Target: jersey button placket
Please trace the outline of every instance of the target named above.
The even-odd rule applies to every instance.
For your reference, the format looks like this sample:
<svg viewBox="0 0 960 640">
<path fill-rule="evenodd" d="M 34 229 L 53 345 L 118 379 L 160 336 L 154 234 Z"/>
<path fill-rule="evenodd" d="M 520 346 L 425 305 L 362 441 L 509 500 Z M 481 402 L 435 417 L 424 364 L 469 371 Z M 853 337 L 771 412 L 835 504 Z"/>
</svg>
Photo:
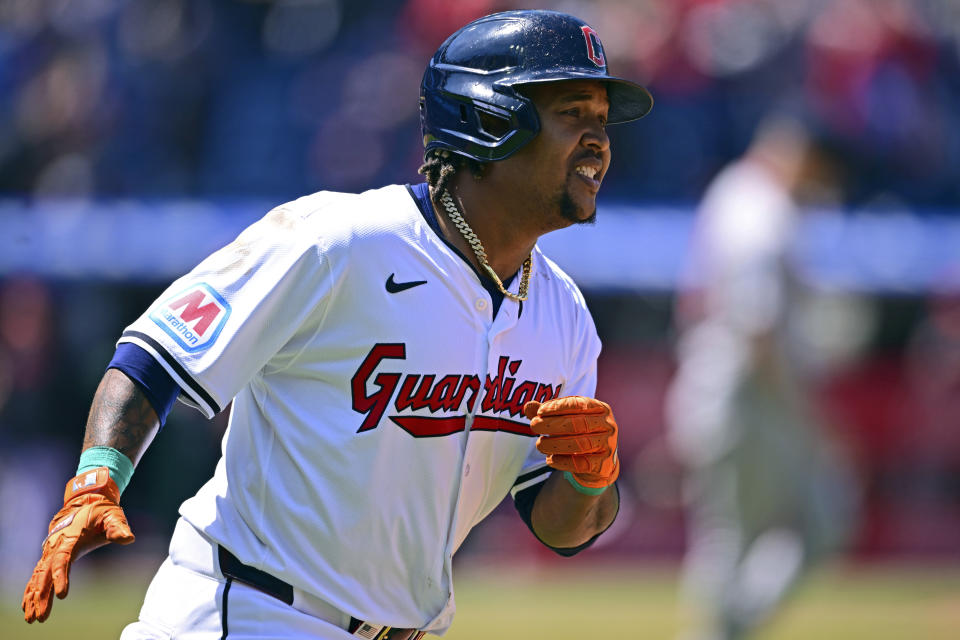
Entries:
<svg viewBox="0 0 960 640">
<path fill-rule="evenodd" d="M 488 301 L 484 298 L 480 297 L 475 300 L 474 305 L 476 310 L 481 312 L 485 310 L 488 306 Z"/>
</svg>

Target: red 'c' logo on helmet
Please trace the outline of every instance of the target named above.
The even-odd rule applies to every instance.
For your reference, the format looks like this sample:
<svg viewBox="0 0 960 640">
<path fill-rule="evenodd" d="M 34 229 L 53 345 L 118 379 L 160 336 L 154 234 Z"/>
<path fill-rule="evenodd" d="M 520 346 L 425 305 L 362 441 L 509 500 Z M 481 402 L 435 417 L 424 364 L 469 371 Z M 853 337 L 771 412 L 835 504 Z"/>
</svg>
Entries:
<svg viewBox="0 0 960 640">
<path fill-rule="evenodd" d="M 595 30 L 587 25 L 581 27 L 587 46 L 587 56 L 595 65 L 602 68 L 606 66 L 605 58 L 599 36 Z"/>
</svg>

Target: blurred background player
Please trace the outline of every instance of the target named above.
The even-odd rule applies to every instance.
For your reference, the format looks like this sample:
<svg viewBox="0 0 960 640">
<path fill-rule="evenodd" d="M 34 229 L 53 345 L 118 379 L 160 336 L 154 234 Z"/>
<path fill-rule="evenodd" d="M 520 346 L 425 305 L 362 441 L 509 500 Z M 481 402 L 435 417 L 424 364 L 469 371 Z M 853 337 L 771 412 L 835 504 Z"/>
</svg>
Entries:
<svg viewBox="0 0 960 640">
<path fill-rule="evenodd" d="M 798 213 L 797 198 L 811 183 L 816 154 L 805 129 L 792 118 L 775 117 L 762 124 L 744 156 L 723 169 L 708 188 L 698 210 L 689 275 L 693 279 L 679 297 L 678 369 L 666 400 L 669 444 L 686 471 L 684 492 L 687 508 L 688 546 L 683 572 L 683 589 L 701 620 L 689 637 L 706 640 L 731 640 L 745 637 L 771 613 L 806 570 L 848 537 L 853 521 L 852 483 L 827 443 L 809 399 L 811 381 L 819 366 L 801 321 L 810 294 L 791 265 L 790 252 Z"/>
</svg>

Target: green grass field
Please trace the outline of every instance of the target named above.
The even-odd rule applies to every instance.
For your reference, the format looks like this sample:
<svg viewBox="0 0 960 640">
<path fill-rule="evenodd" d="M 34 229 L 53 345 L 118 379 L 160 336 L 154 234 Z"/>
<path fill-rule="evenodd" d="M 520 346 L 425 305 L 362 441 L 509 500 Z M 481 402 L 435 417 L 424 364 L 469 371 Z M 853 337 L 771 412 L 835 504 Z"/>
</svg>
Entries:
<svg viewBox="0 0 960 640">
<path fill-rule="evenodd" d="M 581 569 L 536 569 L 501 566 L 481 569 L 470 566 L 461 567 L 457 576 L 458 613 L 454 625 L 446 637 L 450 640 L 579 640 L 632 639 L 674 640 L 687 613 L 678 606 L 676 596 L 676 573 L 671 569 L 636 566 L 598 571 L 586 576 Z M 785 609 L 757 636 L 758 640 L 952 640 L 960 639 L 960 565 L 947 569 L 889 568 L 836 568 L 822 571 L 805 582 Z M 0 638 L 5 640 L 56 639 L 82 640 L 116 638 L 125 623 L 135 617 L 150 574 L 142 571 L 121 578 L 116 572 L 87 572 L 75 576 L 69 598 L 55 603 L 53 616 L 44 624 L 25 625 L 20 616 L 19 596 L 6 596 L 0 617 Z"/>
</svg>

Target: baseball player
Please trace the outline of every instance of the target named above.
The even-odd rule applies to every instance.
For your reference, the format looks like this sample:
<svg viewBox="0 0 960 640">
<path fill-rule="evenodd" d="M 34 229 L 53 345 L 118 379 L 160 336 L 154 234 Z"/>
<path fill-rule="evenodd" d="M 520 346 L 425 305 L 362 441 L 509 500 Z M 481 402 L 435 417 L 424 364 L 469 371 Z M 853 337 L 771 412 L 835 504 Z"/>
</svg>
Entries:
<svg viewBox="0 0 960 640">
<path fill-rule="evenodd" d="M 678 370 L 667 397 L 669 443 L 687 471 L 689 545 L 685 563 L 684 588 L 701 619 L 689 639 L 734 640 L 745 638 L 770 616 L 803 574 L 843 541 L 852 524 L 853 498 L 851 479 L 827 444 L 809 400 L 812 373 L 822 365 L 813 361 L 813 340 L 804 337 L 803 309 L 812 292 L 803 286 L 789 252 L 799 210 L 796 199 L 811 172 L 814 156 L 808 135 L 800 123 L 784 115 L 770 119 L 761 126 L 747 153 L 722 171 L 709 187 L 698 211 L 692 262 L 697 281 L 682 293 Z"/>
<path fill-rule="evenodd" d="M 593 398 L 600 342 L 579 289 L 535 244 L 542 233 L 594 219 L 596 195 L 611 158 L 605 125 L 638 119 L 653 105 L 645 88 L 609 75 L 598 33 L 575 17 L 548 11 L 515 11 L 487 16 L 462 28 L 443 43 L 426 68 L 420 93 L 426 184 L 389 186 L 359 194 L 320 192 L 278 207 L 174 283 L 124 333 L 94 398 L 77 475 L 70 481 L 22 600 L 27 622 L 48 618 L 53 595 L 66 596 L 71 561 L 98 545 L 134 541 L 118 500 L 136 465 L 178 397 L 211 418 L 232 401 L 232 410 L 215 476 L 182 506 L 169 551 L 147 592 L 138 621 L 124 629 L 123 638 L 367 638 L 405 640 L 446 631 L 454 615 L 452 557 L 470 530 L 508 494 L 536 537 L 564 556 L 588 547 L 612 523 L 618 508 L 617 425 L 609 406 Z"/>
</svg>

